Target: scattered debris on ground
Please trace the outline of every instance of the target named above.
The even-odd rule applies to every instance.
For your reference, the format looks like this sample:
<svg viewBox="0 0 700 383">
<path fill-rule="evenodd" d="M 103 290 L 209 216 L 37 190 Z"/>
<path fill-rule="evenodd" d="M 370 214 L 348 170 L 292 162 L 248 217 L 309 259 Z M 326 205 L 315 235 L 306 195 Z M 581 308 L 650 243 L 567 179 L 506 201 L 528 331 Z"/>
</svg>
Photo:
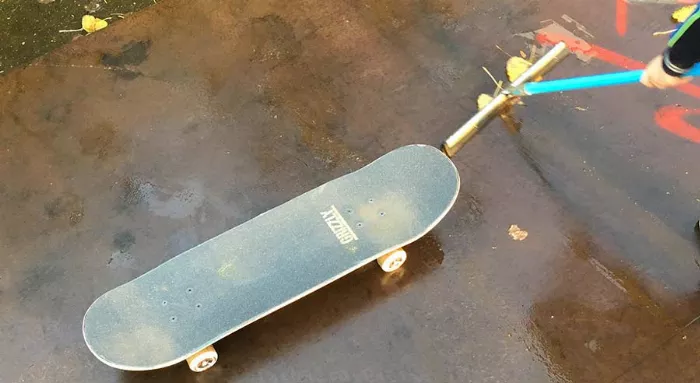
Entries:
<svg viewBox="0 0 700 383">
<path fill-rule="evenodd" d="M 96 19 L 99 19 L 111 24 L 136 11 L 154 4 L 154 0 L 0 0 L 0 14 L 2 18 L 0 25 L 0 35 L 3 39 L 0 49 L 0 77 L 10 69 L 30 63 L 35 59 L 58 47 L 79 37 L 78 33 L 58 33 L 62 29 L 83 34 L 96 31 L 105 27 L 105 23 Z M 85 29 L 81 28 L 83 23 L 82 19 L 86 14 L 97 18 L 90 22 Z"/>
<path fill-rule="evenodd" d="M 511 225 L 508 231 L 509 234 L 513 240 L 522 241 L 526 239 L 529 233 L 527 231 L 523 230 L 517 225 L 513 224 L 514 225 Z"/>
<path fill-rule="evenodd" d="M 84 6 L 84 9 L 89 13 L 94 13 L 101 9 L 102 5 L 100 0 L 92 0 Z"/>
</svg>

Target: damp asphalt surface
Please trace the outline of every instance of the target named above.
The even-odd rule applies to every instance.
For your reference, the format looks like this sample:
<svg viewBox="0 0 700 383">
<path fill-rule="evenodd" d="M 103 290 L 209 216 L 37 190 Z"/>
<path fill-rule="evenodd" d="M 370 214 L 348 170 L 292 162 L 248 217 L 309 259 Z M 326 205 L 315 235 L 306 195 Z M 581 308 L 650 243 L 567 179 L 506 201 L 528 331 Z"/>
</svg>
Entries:
<svg viewBox="0 0 700 383">
<path fill-rule="evenodd" d="M 590 2 L 486 1 L 266 1 L 162 0 L 96 33 L 75 40 L 36 59 L 9 58 L 19 64 L 0 79 L 0 382 L 695 382 L 700 380 L 700 310 L 698 248 L 693 227 L 700 214 L 700 154 L 694 129 L 698 91 L 654 91 L 635 86 L 532 97 L 517 111 L 524 128 L 514 137 L 496 120 L 453 158 L 462 182 L 458 201 L 443 221 L 427 236 L 408 247 L 409 259 L 401 272 L 386 276 L 374 263 L 216 343 L 220 362 L 206 373 L 195 375 L 183 364 L 151 372 L 123 372 L 102 364 L 86 349 L 81 330 L 82 315 L 95 298 L 185 250 L 329 180 L 356 169 L 396 147 L 414 143 L 437 144 L 475 112 L 476 97 L 495 88 L 482 66 L 501 79 L 507 54 L 529 53 L 532 35 L 518 35 L 554 22 L 604 49 L 596 59 L 569 57 L 550 77 L 561 77 L 618 70 L 622 57 L 646 62 L 664 47 L 664 37 L 650 37 L 654 31 L 669 29 L 669 7 L 630 5 L 623 26 L 612 1 L 591 6 Z M 512 224 L 529 233 L 523 241 L 513 240 L 508 232 Z M 77 18 L 64 26 L 79 28 Z"/>
<path fill-rule="evenodd" d="M 84 15 L 92 15 L 112 22 L 131 16 L 135 11 L 158 2 L 153 0 L 0 0 L 0 73 L 1 74 L 13 68 L 24 65 L 55 48 L 86 34 L 84 31 L 72 32 L 59 32 L 64 31 L 82 29 L 81 20 Z"/>
</svg>

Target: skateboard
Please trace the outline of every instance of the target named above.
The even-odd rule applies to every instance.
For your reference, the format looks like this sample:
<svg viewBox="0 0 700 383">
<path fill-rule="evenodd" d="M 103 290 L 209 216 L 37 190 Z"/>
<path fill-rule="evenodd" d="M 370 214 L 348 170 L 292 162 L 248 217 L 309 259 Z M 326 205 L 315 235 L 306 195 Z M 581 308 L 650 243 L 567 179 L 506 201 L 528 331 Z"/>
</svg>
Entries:
<svg viewBox="0 0 700 383">
<path fill-rule="evenodd" d="M 209 369 L 219 356 L 212 345 L 226 336 L 288 305 L 375 260 L 385 272 L 393 272 L 403 264 L 407 256 L 402 247 L 418 239 L 434 228 L 455 203 L 460 184 L 458 172 L 450 159 L 436 148 L 425 145 L 409 145 L 393 150 L 360 169 L 324 184 L 210 239 L 184 252 L 136 278 L 101 295 L 86 311 L 83 321 L 83 335 L 88 348 L 102 362 L 117 369 L 139 371 L 163 368 L 186 360 L 191 370 L 198 372 Z"/>
</svg>

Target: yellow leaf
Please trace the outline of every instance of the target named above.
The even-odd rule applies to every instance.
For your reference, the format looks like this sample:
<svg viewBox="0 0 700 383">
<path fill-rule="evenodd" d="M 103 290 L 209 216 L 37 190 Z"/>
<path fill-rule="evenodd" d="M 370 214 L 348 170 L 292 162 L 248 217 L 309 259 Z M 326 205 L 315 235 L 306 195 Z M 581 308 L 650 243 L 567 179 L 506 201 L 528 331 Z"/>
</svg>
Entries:
<svg viewBox="0 0 700 383">
<path fill-rule="evenodd" d="M 92 28 L 94 24 L 96 19 L 94 16 L 88 15 L 84 15 L 81 20 L 82 24 L 82 28 L 87 31 L 87 30 Z"/>
<path fill-rule="evenodd" d="M 527 56 L 525 52 L 521 50 L 520 53 L 520 55 L 524 60 Z"/>
<path fill-rule="evenodd" d="M 508 77 L 510 82 L 514 81 L 517 78 L 529 68 L 532 64 L 523 58 L 519 57 L 511 57 L 507 62 L 506 69 L 506 73 Z"/>
<path fill-rule="evenodd" d="M 510 58 L 507 62 L 506 69 L 506 73 L 510 82 L 512 82 L 516 79 L 532 66 L 532 63 L 520 57 L 515 56 Z M 541 81 L 542 77 L 541 76 L 533 81 Z"/>
<path fill-rule="evenodd" d="M 511 225 L 508 231 L 513 240 L 523 241 L 523 240 L 527 238 L 529 233 L 527 231 L 523 230 L 517 225 Z"/>
<path fill-rule="evenodd" d="M 479 110 L 483 109 L 487 104 L 493 100 L 493 99 L 494 98 L 489 95 L 485 94 L 480 94 L 477 100 L 477 105 Z"/>
<path fill-rule="evenodd" d="M 678 23 L 682 23 L 685 22 L 696 9 L 697 5 L 689 5 L 680 8 L 673 12 L 672 17 L 673 20 Z"/>
<path fill-rule="evenodd" d="M 84 15 L 82 18 L 82 26 L 85 31 L 89 33 L 93 33 L 94 32 L 102 29 L 108 26 L 107 20 L 100 19 L 90 15 Z"/>
</svg>

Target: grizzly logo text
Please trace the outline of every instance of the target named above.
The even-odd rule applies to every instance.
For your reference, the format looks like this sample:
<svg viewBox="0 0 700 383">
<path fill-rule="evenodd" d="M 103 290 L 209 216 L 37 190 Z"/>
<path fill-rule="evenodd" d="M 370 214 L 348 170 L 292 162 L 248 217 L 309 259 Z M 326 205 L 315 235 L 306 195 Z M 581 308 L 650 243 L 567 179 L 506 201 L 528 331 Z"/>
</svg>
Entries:
<svg viewBox="0 0 700 383">
<path fill-rule="evenodd" d="M 330 210 L 320 213 L 328 226 L 341 244 L 347 244 L 359 239 L 335 207 L 331 205 Z"/>
</svg>

